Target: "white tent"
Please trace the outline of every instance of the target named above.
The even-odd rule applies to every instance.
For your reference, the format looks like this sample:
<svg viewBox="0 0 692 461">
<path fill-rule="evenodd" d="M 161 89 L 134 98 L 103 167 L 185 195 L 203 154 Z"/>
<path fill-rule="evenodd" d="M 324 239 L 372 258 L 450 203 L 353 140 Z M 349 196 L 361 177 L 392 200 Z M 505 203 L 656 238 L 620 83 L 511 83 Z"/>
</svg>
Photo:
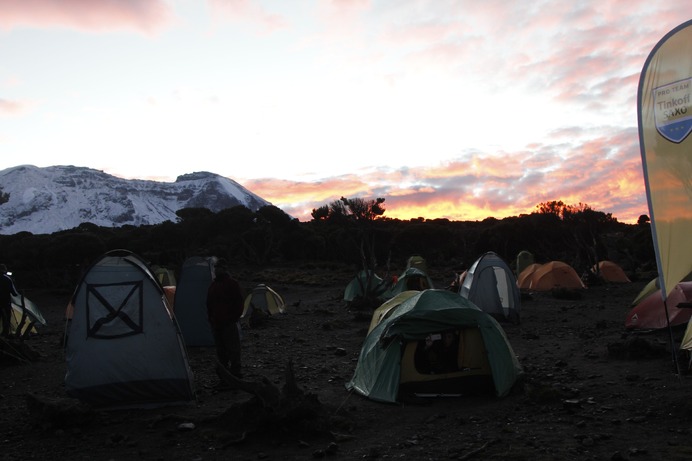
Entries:
<svg viewBox="0 0 692 461">
<path fill-rule="evenodd" d="M 520 319 L 520 296 L 515 275 L 504 260 L 493 252 L 487 252 L 478 258 L 468 270 L 459 292 L 461 296 L 468 299 L 482 310 L 500 321 L 508 321 L 519 324 Z"/>
<path fill-rule="evenodd" d="M 133 253 L 123 250 L 117 250 L 105 254 L 94 263 L 85 274 L 77 287 L 72 301 L 73 310 L 66 347 L 67 370 L 65 384 L 67 394 L 97 407 L 144 407 L 186 402 L 194 399 L 193 378 L 177 323 L 170 312 L 161 286 L 145 263 Z"/>
<path fill-rule="evenodd" d="M 243 317 L 249 314 L 251 308 L 257 309 L 269 315 L 276 315 L 284 312 L 285 308 L 285 303 L 282 297 L 272 288 L 264 284 L 259 284 L 247 295 L 244 301 L 244 306 Z"/>
</svg>

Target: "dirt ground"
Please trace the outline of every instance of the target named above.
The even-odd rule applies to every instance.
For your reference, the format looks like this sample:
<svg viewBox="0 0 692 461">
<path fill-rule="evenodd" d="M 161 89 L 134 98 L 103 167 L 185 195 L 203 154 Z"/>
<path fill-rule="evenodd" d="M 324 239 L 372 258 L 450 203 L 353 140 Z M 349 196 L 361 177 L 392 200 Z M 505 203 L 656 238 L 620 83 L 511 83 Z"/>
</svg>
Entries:
<svg viewBox="0 0 692 461">
<path fill-rule="evenodd" d="M 237 418 L 246 417 L 238 409 L 254 397 L 245 391 L 216 389 L 213 348 L 189 348 L 188 355 L 195 378 L 197 400 L 194 404 L 146 410 L 97 411 L 80 407 L 54 415 L 29 404 L 32 395 L 43 401 L 66 403 L 63 381 L 67 366 L 61 346 L 64 310 L 68 295 L 58 293 L 24 292 L 40 307 L 49 324 L 24 343 L 39 356 L 31 362 L 0 364 L 0 459 L 141 460 L 233 460 L 366 459 L 459 460 L 472 459 L 537 460 L 691 460 L 692 385 L 684 356 L 677 362 L 684 372 L 677 374 L 666 331 L 631 334 L 624 329 L 625 314 L 645 282 L 590 287 L 577 299 L 557 299 L 550 294 L 536 294 L 522 301 L 521 325 L 502 325 L 525 373 L 524 381 L 506 398 L 461 396 L 395 404 L 378 403 L 348 392 L 344 386 L 353 373 L 370 320 L 347 310 L 342 298 L 344 288 L 354 273 L 321 269 L 319 277 L 288 275 L 285 270 L 265 271 L 240 280 L 249 288 L 263 281 L 285 297 L 288 312 L 270 319 L 260 328 L 244 329 L 243 352 L 245 379 L 258 381 L 265 377 L 279 388 L 284 385 L 286 364 L 291 359 L 297 384 L 305 394 L 316 398 L 322 413 L 316 424 L 283 424 L 245 433 L 239 432 Z M 448 282 L 446 270 L 432 278 L 440 289 Z M 672 333 L 677 345 L 683 332 L 677 330 Z"/>
</svg>

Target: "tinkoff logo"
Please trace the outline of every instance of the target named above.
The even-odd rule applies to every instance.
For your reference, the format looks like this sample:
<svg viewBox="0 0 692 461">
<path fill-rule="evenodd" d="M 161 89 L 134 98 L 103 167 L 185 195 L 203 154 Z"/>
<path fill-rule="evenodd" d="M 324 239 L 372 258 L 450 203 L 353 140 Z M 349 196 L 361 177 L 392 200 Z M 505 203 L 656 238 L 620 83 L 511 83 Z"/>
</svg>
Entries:
<svg viewBox="0 0 692 461">
<path fill-rule="evenodd" d="M 665 85 L 654 89 L 654 115 L 656 128 L 659 134 L 670 141 L 676 143 L 682 142 L 692 131 L 692 99 L 691 95 L 692 79 L 687 79 Z"/>
</svg>

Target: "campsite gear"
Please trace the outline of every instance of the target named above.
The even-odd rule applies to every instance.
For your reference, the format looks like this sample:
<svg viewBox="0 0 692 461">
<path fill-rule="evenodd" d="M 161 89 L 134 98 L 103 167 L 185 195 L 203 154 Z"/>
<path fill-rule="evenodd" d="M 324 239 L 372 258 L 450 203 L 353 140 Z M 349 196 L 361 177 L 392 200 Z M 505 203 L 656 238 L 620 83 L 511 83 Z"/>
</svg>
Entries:
<svg viewBox="0 0 692 461">
<path fill-rule="evenodd" d="M 173 270 L 165 267 L 159 266 L 153 266 L 152 270 L 160 284 L 165 287 L 168 286 L 176 286 L 176 278 Z"/>
<path fill-rule="evenodd" d="M 656 291 L 660 290 L 659 277 L 657 276 L 649 281 L 639 293 L 632 301 L 631 306 L 635 306 L 641 302 L 645 298 L 650 294 Z M 688 281 L 692 281 L 692 274 L 688 274 L 682 281 L 684 282 Z"/>
<path fill-rule="evenodd" d="M 180 331 L 166 304 L 166 300 L 160 284 L 142 259 L 127 250 L 116 250 L 104 254 L 86 271 L 76 289 L 72 299 L 73 314 L 70 321 L 66 345 L 67 372 L 65 378 L 65 387 L 68 395 L 97 407 L 143 407 L 188 402 L 194 399 L 193 378 Z"/>
<path fill-rule="evenodd" d="M 275 290 L 264 284 L 259 284 L 245 297 L 244 304 L 244 309 L 241 318 L 247 320 L 250 327 L 254 327 L 270 316 L 284 313 L 285 309 L 285 303 L 283 299 Z"/>
<path fill-rule="evenodd" d="M 404 298 L 389 315 L 382 316 L 380 321 L 368 334 L 364 341 L 352 379 L 346 384 L 347 388 L 376 401 L 393 403 L 403 395 L 411 393 L 421 395 L 457 394 L 490 392 L 502 397 L 508 394 L 523 372 L 500 324 L 490 316 L 480 310 L 467 299 L 447 290 L 428 289 Z M 433 374 L 425 373 L 422 366 L 416 364 L 417 349 L 428 339 L 433 342 L 445 332 L 455 332 L 459 337 L 457 371 Z"/>
<path fill-rule="evenodd" d="M 631 280 L 627 276 L 623 269 L 613 261 L 603 260 L 594 265 L 591 272 L 601 277 L 604 281 L 614 283 L 631 283 Z"/>
<path fill-rule="evenodd" d="M 11 332 L 12 302 L 12 297 L 19 294 L 15 286 L 10 274 L 4 264 L 0 264 L 0 310 L 1 332 L 3 336 L 9 336 Z"/>
<path fill-rule="evenodd" d="M 650 220 L 650 224 L 663 298 L 667 297 L 692 269 L 692 244 L 690 238 L 692 234 L 692 196 L 690 192 L 690 152 L 692 145 L 690 111 L 690 90 L 689 83 L 692 76 L 692 21 L 688 20 L 671 30 L 658 41 L 647 57 L 640 74 L 637 98 L 639 140 Z"/>
<path fill-rule="evenodd" d="M 536 268 L 530 276 L 530 280 L 527 288 L 532 291 L 550 291 L 554 289 L 584 289 L 586 287 L 574 269 L 569 265 L 561 261 L 551 261 Z M 521 285 L 526 283 L 525 279 Z"/>
<path fill-rule="evenodd" d="M 167 304 L 170 310 L 171 314 L 173 314 L 175 310 L 175 300 L 176 286 L 163 286 L 164 295 L 166 296 Z"/>
<path fill-rule="evenodd" d="M 46 326 L 46 321 L 37 306 L 30 300 L 20 293 L 20 295 L 12 296 L 10 324 L 10 335 L 21 338 L 25 338 L 31 335 L 38 334 L 37 324 Z"/>
<path fill-rule="evenodd" d="M 692 145 L 690 112 L 690 80 L 692 76 L 692 21 L 688 20 L 671 30 L 658 41 L 647 57 L 640 75 L 637 96 L 637 108 L 639 140 L 650 221 L 664 310 L 668 318 L 673 306 L 666 299 L 692 269 L 692 246 L 690 239 L 692 228 L 692 196 L 690 192 L 690 149 Z M 679 374 L 679 366 L 670 324 L 668 330 L 672 359 Z"/>
<path fill-rule="evenodd" d="M 175 315 L 187 347 L 198 346 L 209 347 L 214 346 L 214 338 L 208 321 L 206 307 L 207 291 L 214 277 L 214 268 L 217 258 L 196 256 L 184 260 L 174 297 Z"/>
<path fill-rule="evenodd" d="M 416 268 L 426 273 L 428 272 L 428 268 L 426 260 L 421 256 L 417 255 L 413 255 L 408 258 L 406 268 Z"/>
<path fill-rule="evenodd" d="M 660 290 L 659 281 L 658 277 L 650 280 L 632 301 L 631 306 L 636 306 L 644 299 L 652 293 L 656 292 Z"/>
<path fill-rule="evenodd" d="M 523 250 L 518 253 L 516 260 L 516 272 L 517 276 L 523 272 L 527 267 L 535 263 L 533 254 L 525 250 Z"/>
<path fill-rule="evenodd" d="M 514 323 L 520 323 L 520 295 L 515 275 L 504 260 L 494 252 L 486 252 L 475 261 L 468 271 L 459 291 L 460 295 L 468 299 L 475 305 L 499 321 L 508 321 Z"/>
<path fill-rule="evenodd" d="M 419 269 L 414 267 L 406 269 L 399 277 L 396 284 L 383 293 L 381 297 L 384 299 L 389 299 L 404 291 L 411 290 L 421 291 L 434 288 L 432 280 L 426 273 Z"/>
<path fill-rule="evenodd" d="M 387 288 L 386 283 L 384 280 L 372 271 L 361 270 L 347 285 L 345 289 L 343 298 L 345 302 L 350 302 L 358 298 L 368 297 L 378 298 L 384 293 Z"/>
<path fill-rule="evenodd" d="M 645 330 L 666 328 L 668 325 L 666 318 L 666 311 L 664 307 L 662 294 L 660 288 L 647 296 L 628 312 L 625 321 L 625 328 L 630 329 Z M 688 307 L 678 307 L 678 305 L 692 302 L 692 281 L 679 282 L 668 296 L 667 301 L 670 326 L 674 326 L 686 324 L 692 316 L 692 308 Z"/>
<path fill-rule="evenodd" d="M 400 293 L 380 305 L 373 313 L 368 332 L 369 333 L 383 320 L 393 313 L 394 311 L 402 302 L 420 292 L 416 290 L 408 290 Z"/>
<path fill-rule="evenodd" d="M 532 263 L 525 267 L 519 274 L 517 278 L 517 284 L 520 290 L 529 290 L 533 274 L 542 264 L 536 263 Z"/>
</svg>

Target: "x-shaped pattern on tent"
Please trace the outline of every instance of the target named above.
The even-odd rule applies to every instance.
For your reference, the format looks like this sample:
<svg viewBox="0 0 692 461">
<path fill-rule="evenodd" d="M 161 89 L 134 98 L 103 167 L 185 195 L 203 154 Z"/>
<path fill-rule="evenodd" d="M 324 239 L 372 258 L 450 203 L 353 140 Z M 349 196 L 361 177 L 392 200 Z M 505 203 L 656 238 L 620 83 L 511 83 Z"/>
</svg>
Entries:
<svg viewBox="0 0 692 461">
<path fill-rule="evenodd" d="M 112 284 L 89 284 L 87 288 L 87 314 L 88 336 L 98 338 L 118 338 L 143 333 L 143 285 L 141 281 Z M 119 305 L 113 306 L 112 301 L 102 292 L 114 288 L 124 288 L 125 294 Z M 91 314 L 97 312 L 96 307 L 105 308 L 107 314 L 92 321 L 90 320 Z M 110 332 L 105 333 L 99 332 L 103 327 L 104 331 L 106 326 L 112 327 Z M 131 306 L 131 299 L 135 304 L 135 310 Z M 132 319 L 131 314 L 135 314 L 136 318 Z M 91 301 L 92 297 L 99 302 Z M 126 312 L 128 307 L 130 312 Z"/>
</svg>

